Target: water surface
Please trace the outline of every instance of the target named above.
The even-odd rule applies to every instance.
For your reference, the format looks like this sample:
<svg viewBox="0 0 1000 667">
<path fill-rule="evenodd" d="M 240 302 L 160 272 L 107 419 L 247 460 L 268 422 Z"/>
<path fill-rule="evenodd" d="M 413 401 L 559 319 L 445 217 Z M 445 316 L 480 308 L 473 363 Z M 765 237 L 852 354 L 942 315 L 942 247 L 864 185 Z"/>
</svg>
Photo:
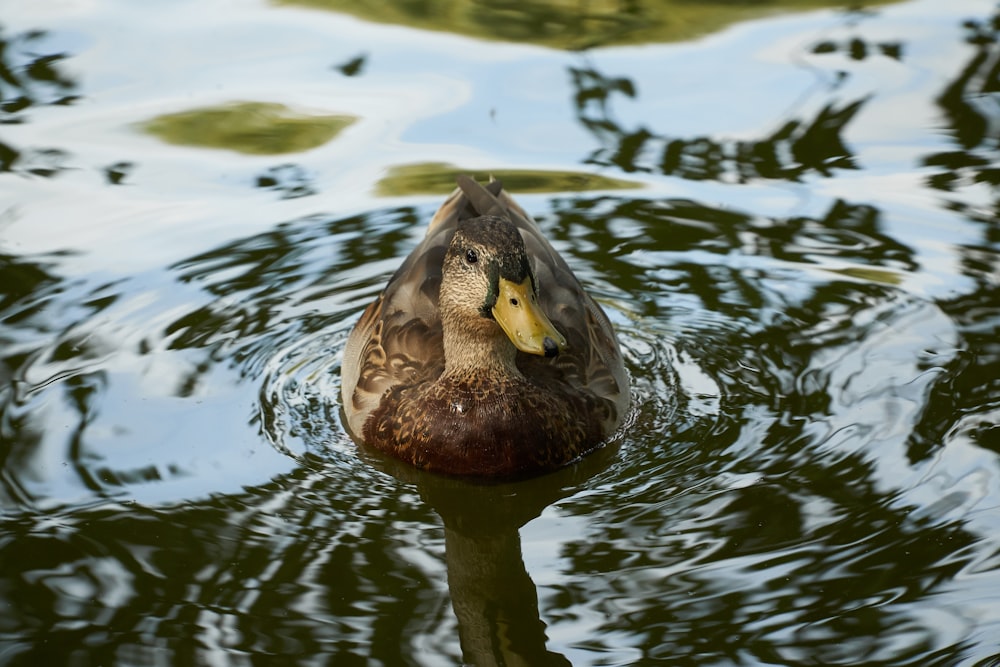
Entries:
<svg viewBox="0 0 1000 667">
<path fill-rule="evenodd" d="M 124 1 L 25 3 L 0 3 L 0 421 L 0 661 L 4 664 L 481 664 L 914 665 L 991 665 L 1000 660 L 1000 323 L 997 141 L 1000 16 L 992 2 L 918 0 L 854 9 L 739 11 L 633 43 L 601 31 L 553 49 L 550 34 L 520 42 L 452 34 L 448 26 L 381 22 L 281 4 L 185 1 L 163 8 Z M 455 170 L 503 174 L 615 323 L 633 382 L 633 408 L 625 428 L 602 450 L 567 470 L 525 482 L 482 486 L 418 473 L 355 446 L 340 426 L 339 373 L 343 345 L 353 323 L 420 237 Z M 151 120 L 201 110 L 232 119 L 178 136 L 149 131 Z M 353 119 L 330 134 L 320 125 L 332 117 Z"/>
</svg>

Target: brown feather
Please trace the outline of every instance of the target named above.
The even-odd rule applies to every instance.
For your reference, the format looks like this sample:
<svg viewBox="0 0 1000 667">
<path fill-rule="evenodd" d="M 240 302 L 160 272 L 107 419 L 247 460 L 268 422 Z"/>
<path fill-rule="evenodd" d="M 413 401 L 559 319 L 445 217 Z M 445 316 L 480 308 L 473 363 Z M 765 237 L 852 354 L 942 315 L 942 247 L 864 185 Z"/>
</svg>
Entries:
<svg viewBox="0 0 1000 667">
<path fill-rule="evenodd" d="M 612 326 L 598 304 L 586 293 L 567 265 L 543 236 L 535 223 L 495 180 L 485 187 L 466 177 L 459 177 L 458 186 L 433 217 L 424 239 L 403 262 L 377 300 L 365 310 L 351 334 L 344 351 L 342 391 L 348 426 L 354 438 L 417 466 L 446 473 L 495 477 L 538 473 L 565 465 L 600 445 L 621 422 L 629 404 L 628 381 Z M 507 218 L 519 231 L 538 287 L 538 304 L 569 343 L 566 350 L 553 359 L 517 352 L 515 372 L 492 371 L 469 377 L 446 374 L 439 300 L 444 259 L 459 221 L 484 215 Z M 472 332 L 485 325 L 482 321 L 468 323 Z"/>
</svg>

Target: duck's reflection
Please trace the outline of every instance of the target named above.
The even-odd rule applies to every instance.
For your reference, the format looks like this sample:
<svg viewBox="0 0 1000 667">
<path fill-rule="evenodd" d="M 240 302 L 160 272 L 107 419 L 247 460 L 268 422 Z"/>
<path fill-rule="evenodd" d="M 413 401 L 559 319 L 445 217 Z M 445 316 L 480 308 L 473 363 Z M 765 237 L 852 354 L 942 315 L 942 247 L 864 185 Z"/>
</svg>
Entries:
<svg viewBox="0 0 1000 667">
<path fill-rule="evenodd" d="M 425 474 L 375 453 L 365 452 L 369 461 L 398 479 L 416 486 L 423 500 L 436 511 L 444 522 L 445 552 L 449 594 L 458 623 L 463 662 L 473 665 L 570 665 L 570 661 L 562 654 L 548 649 L 545 624 L 540 615 L 537 590 L 524 564 L 519 530 L 524 524 L 540 515 L 548 506 L 578 489 L 581 482 L 603 469 L 614 454 L 614 448 L 608 447 L 578 464 L 544 477 L 519 482 L 487 484 Z"/>
<path fill-rule="evenodd" d="M 458 619 L 460 640 L 464 659 L 468 664 L 480 665 L 569 665 L 564 655 L 547 650 L 545 624 L 540 618 L 536 590 L 523 562 L 518 531 L 514 527 L 477 534 L 446 526 L 445 533 L 448 582 L 453 608 Z"/>
</svg>

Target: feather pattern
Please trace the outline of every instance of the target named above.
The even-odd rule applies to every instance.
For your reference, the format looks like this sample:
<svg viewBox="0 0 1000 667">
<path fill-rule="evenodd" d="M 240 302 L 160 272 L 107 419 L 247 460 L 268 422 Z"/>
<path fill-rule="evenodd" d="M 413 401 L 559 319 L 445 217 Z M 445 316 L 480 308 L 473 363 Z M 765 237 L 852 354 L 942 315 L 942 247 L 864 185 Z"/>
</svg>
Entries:
<svg viewBox="0 0 1000 667">
<path fill-rule="evenodd" d="M 364 312 L 347 340 L 342 367 L 342 400 L 348 428 L 355 439 L 418 466 L 446 473 L 493 477 L 537 474 L 569 463 L 600 445 L 619 426 L 629 405 L 628 381 L 613 328 L 604 312 L 589 295 L 534 222 L 495 179 L 484 187 L 464 175 L 458 179 L 459 185 L 431 219 L 426 235 L 393 275 L 382 293 Z M 516 350 L 494 321 L 482 314 L 442 317 L 442 294 L 455 303 L 485 298 L 478 283 L 459 274 L 458 244 L 479 248 L 485 264 L 506 253 L 525 253 L 533 276 L 538 306 L 565 341 L 565 346 L 555 358 Z M 513 226 L 523 241 L 523 248 L 490 248 L 475 231 L 477 222 Z M 444 327 L 453 327 L 452 339 L 467 341 L 446 350 Z M 480 339 L 486 339 L 484 355 L 464 354 L 465 347 L 478 350 Z M 478 357 L 489 357 L 496 350 L 496 363 Z"/>
</svg>

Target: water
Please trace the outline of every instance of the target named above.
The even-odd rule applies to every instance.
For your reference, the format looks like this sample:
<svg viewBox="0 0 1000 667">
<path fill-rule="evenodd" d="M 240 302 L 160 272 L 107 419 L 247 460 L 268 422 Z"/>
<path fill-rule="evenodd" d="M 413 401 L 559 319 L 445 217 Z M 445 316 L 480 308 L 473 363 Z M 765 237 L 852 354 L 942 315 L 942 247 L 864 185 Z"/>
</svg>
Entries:
<svg viewBox="0 0 1000 667">
<path fill-rule="evenodd" d="M 901 2 L 860 11 L 716 8 L 700 19 L 682 2 L 669 15 L 691 21 L 649 37 L 653 20 L 622 18 L 613 32 L 572 33 L 574 51 L 433 32 L 416 5 L 400 5 L 418 29 L 285 5 L 216 1 L 158 6 L 117 1 L 28 3 L 1 2 L 0 263 L 0 659 L 3 664 L 491 664 L 780 664 L 992 665 L 1000 662 L 1000 293 L 997 171 L 998 9 L 984 0 Z M 444 194 L 426 183 L 448 183 L 446 167 L 499 172 L 604 306 L 619 333 L 633 385 L 634 410 L 612 443 L 576 466 L 529 482 L 482 486 L 420 474 L 355 446 L 343 431 L 338 403 L 340 354 L 352 324 L 415 242 Z M 240 147 L 285 145 L 276 125 L 225 136 L 165 140 L 142 129 L 156 116 L 238 102 L 281 103 L 292 113 L 352 117 L 333 141 L 281 154 Z M 500 37 L 530 35 L 535 6 L 507 13 Z M 550 45 L 563 17 L 553 10 L 538 38 Z"/>
</svg>

